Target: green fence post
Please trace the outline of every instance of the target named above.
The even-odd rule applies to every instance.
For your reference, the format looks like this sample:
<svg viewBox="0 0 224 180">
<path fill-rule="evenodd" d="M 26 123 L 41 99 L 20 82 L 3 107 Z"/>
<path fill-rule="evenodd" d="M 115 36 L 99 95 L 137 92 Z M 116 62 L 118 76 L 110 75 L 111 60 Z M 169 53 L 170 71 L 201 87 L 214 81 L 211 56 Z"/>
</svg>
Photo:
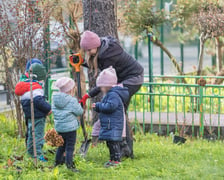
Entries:
<svg viewBox="0 0 224 180">
<path fill-rule="evenodd" d="M 52 102 L 52 80 L 50 79 L 48 79 L 48 86 L 49 84 L 48 89 L 48 98 L 50 105 Z M 53 115 L 51 114 L 49 118 L 50 118 L 50 122 L 52 123 L 53 119 Z"/>
<path fill-rule="evenodd" d="M 151 39 L 152 37 L 153 39 L 152 34 L 149 33 L 148 36 L 148 58 L 149 62 L 148 63 L 149 79 L 149 83 L 152 83 L 153 81 L 153 65 L 152 60 L 153 62 L 152 57 L 152 44 Z M 153 112 L 154 110 L 154 100 L 152 95 L 150 95 L 150 111 Z M 153 92 L 153 88 L 152 85 L 149 85 L 150 94 L 151 93 Z"/>
<path fill-rule="evenodd" d="M 203 103 L 203 86 L 199 85 L 199 106 L 200 120 L 199 118 L 200 122 L 200 126 L 199 133 L 200 137 L 203 137 L 204 133 L 204 124 L 203 120 L 204 122 L 204 118 Z"/>
<path fill-rule="evenodd" d="M 49 89 L 48 81 L 50 77 L 50 61 L 49 57 L 50 45 L 50 30 L 49 19 L 46 24 L 46 27 L 44 29 L 44 41 L 43 39 L 45 54 L 45 65 L 47 74 L 47 78 L 45 82 L 46 82 L 45 85 L 45 95 L 48 100 L 48 87 Z"/>
<path fill-rule="evenodd" d="M 48 100 L 51 105 L 52 99 L 51 100 L 52 93 L 52 80 L 50 79 L 48 79 Z"/>
<path fill-rule="evenodd" d="M 167 97 L 167 136 L 169 136 L 169 94 Z"/>
<path fill-rule="evenodd" d="M 135 59 L 138 60 L 138 40 L 136 40 L 135 47 Z"/>
<path fill-rule="evenodd" d="M 220 121 L 221 107 L 221 98 L 219 97 L 218 100 L 218 139 L 220 139 Z M 221 95 L 221 88 L 219 88 L 219 95 L 220 97 Z"/>
<path fill-rule="evenodd" d="M 160 47 L 160 66 L 161 70 L 160 68 L 161 72 L 161 75 L 164 75 L 164 56 L 163 51 Z M 164 42 L 164 30 L 163 23 L 160 28 L 160 40 L 163 44 Z M 162 10 L 164 8 L 164 4 L 163 0 L 160 0 L 160 9 Z"/>
<path fill-rule="evenodd" d="M 142 100 L 143 104 L 142 102 L 143 110 L 143 132 L 145 135 L 145 107 L 144 102 L 145 104 L 144 100 L 145 102 L 145 95 L 143 95 L 143 102 Z"/>
</svg>

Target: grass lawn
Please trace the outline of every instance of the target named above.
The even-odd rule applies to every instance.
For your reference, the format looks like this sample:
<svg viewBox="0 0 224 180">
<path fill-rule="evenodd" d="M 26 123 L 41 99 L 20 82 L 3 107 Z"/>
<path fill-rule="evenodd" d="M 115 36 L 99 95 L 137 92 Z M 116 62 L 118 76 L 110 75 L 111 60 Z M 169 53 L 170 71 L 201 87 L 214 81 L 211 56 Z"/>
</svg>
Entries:
<svg viewBox="0 0 224 180">
<path fill-rule="evenodd" d="M 96 148 L 90 148 L 87 157 L 84 159 L 77 155 L 76 155 L 75 160 L 80 173 L 72 173 L 63 166 L 55 168 L 51 168 L 54 162 L 54 155 L 49 153 L 47 149 L 53 149 L 48 146 L 45 147 L 46 155 L 49 159 L 49 163 L 38 163 L 39 168 L 35 169 L 33 165 L 33 161 L 25 155 L 22 161 L 15 161 L 11 167 L 10 164 L 9 158 L 14 155 L 21 156 L 25 150 L 24 139 L 17 138 L 14 133 L 14 126 L 7 119 L 0 115 L 0 179 L 29 179 L 27 180 L 36 179 L 40 180 L 45 179 L 110 179 L 179 179 L 224 179 L 224 145 L 222 141 L 208 142 L 205 140 L 194 140 L 188 139 L 184 145 L 176 145 L 172 143 L 172 137 L 160 137 L 148 134 L 145 136 L 139 134 L 135 136 L 135 160 L 125 159 L 120 166 L 115 168 L 105 169 L 103 166 L 104 162 L 108 160 L 108 151 L 105 144 L 101 144 Z M 22 171 L 17 171 L 18 167 L 20 167 Z M 83 139 L 80 135 L 78 141 Z"/>
</svg>

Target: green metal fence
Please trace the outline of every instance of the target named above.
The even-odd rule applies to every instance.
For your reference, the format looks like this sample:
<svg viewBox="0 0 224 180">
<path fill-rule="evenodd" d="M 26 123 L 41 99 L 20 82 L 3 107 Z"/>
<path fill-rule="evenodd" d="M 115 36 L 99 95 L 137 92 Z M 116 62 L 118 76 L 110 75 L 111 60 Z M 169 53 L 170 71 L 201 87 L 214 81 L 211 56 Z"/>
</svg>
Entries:
<svg viewBox="0 0 224 180">
<path fill-rule="evenodd" d="M 164 135 L 168 135 L 172 132 L 177 133 L 182 129 L 193 136 L 204 136 L 204 133 L 209 134 L 217 134 L 219 139 L 221 136 L 221 131 L 224 124 L 224 108 L 222 104 L 224 93 L 223 91 L 224 85 L 217 85 L 211 84 L 215 78 L 221 79 L 224 77 L 190 76 L 153 76 L 153 82 L 148 83 L 144 83 L 141 89 L 133 98 L 129 108 L 129 119 L 134 122 L 136 131 L 139 127 L 139 122 L 142 126 L 142 131 L 152 133 L 156 132 Z M 194 82 L 203 77 L 207 84 L 199 85 Z M 187 79 L 188 84 L 181 83 L 183 78 Z M 151 88 L 154 92 L 149 92 Z"/>
<path fill-rule="evenodd" d="M 224 77 L 192 76 L 153 76 L 153 82 L 145 82 L 140 90 L 132 99 L 130 104 L 128 113 L 129 115 L 129 120 L 133 123 L 135 131 L 140 130 L 143 132 L 158 133 L 162 135 L 169 135 L 171 132 L 176 133 L 183 131 L 189 135 L 202 137 L 205 134 L 216 134 L 219 139 L 222 135 L 222 127 L 224 127 L 224 108 L 223 103 L 224 93 L 223 89 L 224 85 L 217 85 L 211 84 L 216 77 L 220 79 Z M 194 83 L 202 77 L 206 81 L 206 85 Z M 87 119 L 91 120 L 91 114 L 88 107 Z M 51 88 L 49 92 L 49 97 L 51 97 L 54 90 Z M 49 80 L 50 88 L 55 80 Z M 188 84 L 181 83 L 184 77 Z"/>
</svg>

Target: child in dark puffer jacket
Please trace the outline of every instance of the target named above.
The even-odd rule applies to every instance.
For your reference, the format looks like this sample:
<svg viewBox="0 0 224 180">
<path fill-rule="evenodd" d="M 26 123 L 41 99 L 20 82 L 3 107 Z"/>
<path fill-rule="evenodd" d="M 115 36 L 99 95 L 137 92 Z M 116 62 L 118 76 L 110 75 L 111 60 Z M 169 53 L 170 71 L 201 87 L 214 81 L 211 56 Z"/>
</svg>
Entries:
<svg viewBox="0 0 224 180">
<path fill-rule="evenodd" d="M 105 167 L 109 167 L 118 165 L 121 160 L 121 154 L 120 143 L 122 139 L 125 121 L 125 112 L 123 104 L 127 102 L 129 97 L 128 89 L 123 87 L 117 86 L 117 78 L 115 69 L 109 67 L 101 72 L 96 81 L 97 87 L 100 87 L 105 96 L 104 97 L 101 102 L 98 102 L 92 105 L 92 106 L 96 112 L 99 112 L 99 117 L 101 125 L 99 136 L 99 140 L 105 140 L 109 149 L 110 155 L 110 159 L 106 164 L 105 162 Z"/>
<path fill-rule="evenodd" d="M 34 76 L 35 77 L 32 83 L 33 97 L 34 110 L 35 126 L 35 138 L 36 144 L 37 156 L 41 161 L 45 162 L 48 161 L 44 158 L 42 150 L 44 143 L 44 137 L 45 119 L 47 115 L 51 114 L 51 108 L 50 104 L 46 102 L 44 95 L 44 92 L 41 85 L 38 81 L 44 79 L 41 77 L 43 74 L 42 72 L 40 76 L 39 75 L 38 73 L 42 71 L 44 67 L 42 64 L 35 63 L 30 66 L 30 70 L 32 69 Z M 33 147 L 32 126 L 31 118 L 30 93 L 30 82 L 28 78 L 27 79 L 18 83 L 17 84 L 15 88 L 15 94 L 19 96 L 21 96 L 21 102 L 25 116 L 25 117 L 28 121 L 28 135 L 27 148 L 28 154 L 34 157 Z"/>
</svg>

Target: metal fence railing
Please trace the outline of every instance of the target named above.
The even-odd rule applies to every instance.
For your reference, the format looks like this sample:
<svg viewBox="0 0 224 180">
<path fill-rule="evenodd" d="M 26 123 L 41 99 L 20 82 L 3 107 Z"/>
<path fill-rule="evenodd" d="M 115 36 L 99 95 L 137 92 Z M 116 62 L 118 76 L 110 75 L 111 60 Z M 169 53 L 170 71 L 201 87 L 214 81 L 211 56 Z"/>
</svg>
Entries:
<svg viewBox="0 0 224 180">
<path fill-rule="evenodd" d="M 184 131 L 193 136 L 204 136 L 204 133 L 209 134 L 216 134 L 220 139 L 222 127 L 224 126 L 224 108 L 223 103 L 224 93 L 223 89 L 224 85 L 220 85 L 210 84 L 215 80 L 224 78 L 222 77 L 210 77 L 188 76 L 153 76 L 153 82 L 148 83 L 144 83 L 141 89 L 133 98 L 129 108 L 129 119 L 135 123 L 135 131 L 138 127 L 138 123 L 142 124 L 142 128 L 143 132 L 148 131 L 152 133 L 156 132 L 165 135 L 169 135 L 170 132 L 179 133 L 180 129 L 184 129 Z M 189 83 L 186 84 L 182 83 L 182 77 Z"/>
<path fill-rule="evenodd" d="M 219 139 L 222 135 L 222 127 L 224 127 L 224 107 L 223 103 L 224 99 L 224 85 L 219 85 L 211 84 L 214 79 L 217 78 L 221 80 L 223 77 L 176 76 L 153 76 L 153 82 L 145 82 L 140 90 L 133 97 L 130 104 L 128 112 L 129 116 L 129 120 L 133 123 L 135 131 L 140 130 L 144 132 L 157 133 L 164 135 L 169 135 L 171 132 L 178 133 L 183 130 L 187 134 L 194 136 L 203 136 L 206 134 L 216 134 Z M 54 89 L 50 88 L 48 97 L 51 97 Z M 87 118 L 90 120 L 90 113 L 88 108 Z M 53 80 L 49 80 L 50 87 L 52 87 Z M 187 82 L 187 84 L 182 83 L 183 77 Z"/>
</svg>

